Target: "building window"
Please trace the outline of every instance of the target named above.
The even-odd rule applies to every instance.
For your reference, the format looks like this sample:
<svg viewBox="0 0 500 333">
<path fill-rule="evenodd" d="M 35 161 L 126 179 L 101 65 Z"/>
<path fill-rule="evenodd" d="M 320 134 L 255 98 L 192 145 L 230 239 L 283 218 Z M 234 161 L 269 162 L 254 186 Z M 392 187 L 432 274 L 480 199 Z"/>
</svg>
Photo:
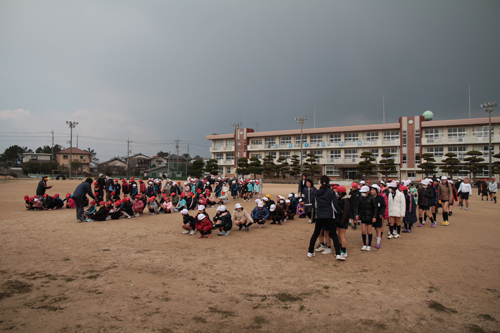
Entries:
<svg viewBox="0 0 500 333">
<path fill-rule="evenodd" d="M 402 157 L 402 164 L 407 164 L 407 154 L 403 154 Z"/>
<path fill-rule="evenodd" d="M 223 140 L 214 140 L 214 150 L 220 150 L 222 149 L 224 144 Z"/>
<path fill-rule="evenodd" d="M 391 155 L 392 156 L 388 159 L 393 159 L 395 161 L 397 160 L 397 156 L 398 152 L 397 148 L 383 148 L 383 154 L 390 153 Z"/>
<path fill-rule="evenodd" d="M 251 154 L 250 157 L 255 157 L 261 160 L 262 160 L 262 154 Z"/>
<path fill-rule="evenodd" d="M 372 153 L 372 157 L 374 158 L 378 158 L 379 156 L 379 149 L 377 148 L 373 149 L 370 149 L 369 152 Z"/>
<path fill-rule="evenodd" d="M 36 155 L 30 155 L 30 160 L 31 160 L 33 161 L 38 160 L 38 156 Z"/>
<path fill-rule="evenodd" d="M 337 143 L 341 141 L 341 134 L 330 134 L 328 138 L 328 142 L 331 143 Z"/>
<path fill-rule="evenodd" d="M 280 140 L 280 145 L 287 145 L 292 143 L 291 136 L 284 136 L 286 137 L 281 137 Z"/>
<path fill-rule="evenodd" d="M 356 149 L 346 149 L 344 152 L 344 158 L 347 160 L 352 160 L 350 161 L 355 162 L 357 157 L 358 157 L 358 150 Z"/>
<path fill-rule="evenodd" d="M 219 166 L 218 170 L 218 174 L 221 174 L 222 176 L 223 172 L 223 167 L 221 167 Z M 181 172 L 177 172 L 177 176 L 181 176 Z"/>
<path fill-rule="evenodd" d="M 484 126 L 474 127 L 473 130 L 473 134 L 478 140 L 482 140 L 486 141 L 489 140 L 488 131 L 488 125 Z M 491 129 L 491 134 L 493 138 L 494 132 L 494 127 L 492 124 Z"/>
<path fill-rule="evenodd" d="M 442 132 L 438 129 L 426 129 L 425 132 L 425 137 L 428 143 L 432 143 L 436 140 L 439 140 L 442 136 Z"/>
<path fill-rule="evenodd" d="M 215 154 L 215 158 L 218 162 L 222 162 L 224 159 L 224 154 L 220 153 L 216 153 L 218 154 Z"/>
<path fill-rule="evenodd" d="M 416 147 L 420 147 L 420 130 L 416 130 L 415 133 L 415 145 Z"/>
<path fill-rule="evenodd" d="M 457 158 L 461 161 L 463 161 L 465 157 L 465 153 L 467 152 L 466 146 L 451 146 L 453 147 L 448 147 L 448 152 L 451 152 L 457 154 Z"/>
<path fill-rule="evenodd" d="M 323 158 L 323 151 L 321 150 L 311 150 L 310 153 L 311 153 L 318 157 L 319 158 Z"/>
<path fill-rule="evenodd" d="M 390 142 L 399 140 L 399 131 L 384 131 L 383 136 L 383 141 L 386 142 Z"/>
<path fill-rule="evenodd" d="M 466 136 L 467 132 L 465 127 L 460 127 L 458 128 L 448 128 L 448 139 L 462 139 Z"/>
<path fill-rule="evenodd" d="M 63 155 L 63 159 L 68 159 L 68 155 Z"/>
<path fill-rule="evenodd" d="M 442 147 L 426 147 L 427 153 L 433 153 L 435 158 L 442 158 L 444 155 L 444 148 Z"/>
<path fill-rule="evenodd" d="M 340 176 L 340 170 L 334 166 L 326 166 L 326 175 L 331 176 Z"/>
<path fill-rule="evenodd" d="M 322 135 L 310 135 L 310 143 L 313 144 L 319 144 L 321 143 L 323 139 Z"/>
<path fill-rule="evenodd" d="M 231 167 L 226 167 L 226 173 L 231 173 Z"/>
<path fill-rule="evenodd" d="M 291 155 L 290 151 L 280 151 L 279 153 L 279 157 L 282 158 L 284 158 L 289 159 Z"/>
<path fill-rule="evenodd" d="M 227 139 L 226 142 L 226 146 L 229 147 L 234 147 L 234 143 L 235 143 L 234 139 Z"/>
<path fill-rule="evenodd" d="M 270 152 L 266 155 L 268 155 L 272 156 L 273 159 L 276 159 L 276 152 Z"/>
<path fill-rule="evenodd" d="M 416 154 L 415 157 L 415 162 L 417 165 L 420 164 L 420 154 Z"/>
<path fill-rule="evenodd" d="M 226 160 L 229 161 L 234 161 L 234 153 L 226 153 Z"/>
<path fill-rule="evenodd" d="M 346 133 L 347 134 L 344 134 L 346 143 L 351 142 L 357 142 L 358 140 L 358 133 Z"/>
<path fill-rule="evenodd" d="M 483 156 L 481 157 L 485 158 L 489 157 L 489 151 L 488 146 L 474 146 L 474 149 L 472 150 L 478 151 L 483 153 Z"/>
<path fill-rule="evenodd" d="M 405 130 L 403 131 L 402 132 L 402 145 L 403 147 L 407 147 L 407 131 Z"/>
<path fill-rule="evenodd" d="M 341 158 L 341 150 L 330 150 L 329 155 L 330 160 L 339 159 Z"/>
<path fill-rule="evenodd" d="M 408 172 L 407 175 L 408 178 L 415 178 L 416 177 L 416 173 L 414 172 Z"/>
<path fill-rule="evenodd" d="M 301 139 L 300 135 L 295 137 L 295 145 L 300 146 L 300 140 L 301 142 L 300 137 Z M 307 135 L 303 135 L 302 138 L 302 143 L 307 143 Z"/>
<path fill-rule="evenodd" d="M 251 140 L 251 144 L 252 146 L 255 145 L 262 145 L 262 141 L 261 139 L 257 139 L 255 140 Z"/>
<path fill-rule="evenodd" d="M 377 132 L 366 132 L 364 135 L 364 141 L 369 142 L 376 142 L 379 138 L 379 133 Z"/>
<path fill-rule="evenodd" d="M 84 161 L 86 159 L 84 155 L 80 155 L 80 159 Z"/>
<path fill-rule="evenodd" d="M 275 144 L 275 138 L 273 137 L 271 138 L 265 138 L 265 147 L 268 148 L 273 148 L 273 147 Z"/>
</svg>

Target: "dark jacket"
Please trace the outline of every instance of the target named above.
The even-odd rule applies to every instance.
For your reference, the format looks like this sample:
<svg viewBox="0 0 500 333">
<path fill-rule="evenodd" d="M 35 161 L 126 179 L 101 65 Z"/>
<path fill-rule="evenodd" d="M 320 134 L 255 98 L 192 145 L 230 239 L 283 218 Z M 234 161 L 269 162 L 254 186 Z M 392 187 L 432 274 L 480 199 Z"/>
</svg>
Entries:
<svg viewBox="0 0 500 333">
<path fill-rule="evenodd" d="M 46 189 L 50 189 L 53 186 L 48 186 L 44 180 L 42 178 L 38 184 L 36 192 L 37 197 L 38 196 L 43 196 L 45 194 L 46 190 Z"/>
<path fill-rule="evenodd" d="M 383 196 L 379 195 L 378 194 L 376 198 L 374 198 L 376 206 L 378 211 L 376 219 L 378 223 L 381 220 L 380 215 L 382 215 L 382 220 L 386 211 L 387 206 L 386 205 L 385 199 Z"/>
<path fill-rule="evenodd" d="M 316 188 L 314 187 L 309 187 L 311 188 L 306 187 L 302 190 L 305 191 L 301 194 L 302 198 L 303 199 L 306 206 L 306 212 L 310 212 L 312 211 L 312 207 L 314 202 L 314 198 L 316 194 Z"/>
<path fill-rule="evenodd" d="M 435 190 L 434 186 L 428 186 L 426 189 L 422 187 L 421 192 L 422 190 L 422 206 L 431 206 L 431 204 L 433 204 L 435 200 Z M 419 198 L 420 196 L 420 191 L 419 193 Z"/>
<path fill-rule="evenodd" d="M 405 197 L 406 205 L 406 211 L 405 216 L 403 219 L 403 223 L 410 224 L 414 224 L 417 220 L 416 209 L 416 205 L 414 200 L 411 194 L 407 193 L 404 193 Z"/>
<path fill-rule="evenodd" d="M 306 181 L 301 179 L 299 182 L 298 189 L 298 193 L 301 193 L 302 195 L 302 191 L 306 186 Z"/>
<path fill-rule="evenodd" d="M 84 182 L 80 184 L 79 184 L 75 190 L 73 194 L 73 197 L 76 198 L 85 198 L 87 194 L 92 198 L 95 199 L 95 198 L 92 192 L 91 186 L 89 183 L 85 182 Z"/>
<path fill-rule="evenodd" d="M 95 215 L 94 219 L 98 221 L 104 221 L 106 218 L 108 214 L 108 209 L 107 211 L 106 207 L 102 206 L 95 214 Z"/>
<path fill-rule="evenodd" d="M 252 210 L 251 215 L 252 219 L 255 221 L 268 219 L 269 217 L 269 211 L 264 206 L 260 211 L 258 207 L 256 207 Z"/>
<path fill-rule="evenodd" d="M 343 226 L 350 221 L 349 220 L 351 217 L 351 197 L 350 195 L 346 195 L 341 199 L 339 200 L 339 204 L 341 211 L 342 209 L 342 215 L 338 214 L 336 216 L 337 225 L 342 226 Z"/>
<path fill-rule="evenodd" d="M 284 219 L 285 217 L 284 211 L 282 207 L 279 205 L 278 204 L 273 212 L 270 212 L 270 219 L 272 219 L 274 221 L 280 221 Z"/>
<path fill-rule="evenodd" d="M 351 200 L 351 207 L 352 217 L 354 218 L 357 216 L 359 216 L 359 205 L 360 197 L 361 197 L 359 189 L 357 190 L 351 190 L 350 194 Z"/>
<path fill-rule="evenodd" d="M 369 194 L 367 197 L 360 196 L 359 207 L 359 216 L 361 221 L 372 222 L 372 219 L 376 219 L 379 214 L 378 213 L 378 208 L 373 197 Z"/>
<path fill-rule="evenodd" d="M 315 218 L 334 218 L 338 215 L 342 215 L 342 211 L 338 203 L 337 197 L 335 193 L 330 188 L 324 189 L 320 189 L 316 191 L 316 194 L 313 199 L 313 209 Z"/>
<path fill-rule="evenodd" d="M 113 179 L 111 177 L 109 178 L 105 181 L 104 191 L 109 192 L 113 191 L 114 185 Z"/>
</svg>

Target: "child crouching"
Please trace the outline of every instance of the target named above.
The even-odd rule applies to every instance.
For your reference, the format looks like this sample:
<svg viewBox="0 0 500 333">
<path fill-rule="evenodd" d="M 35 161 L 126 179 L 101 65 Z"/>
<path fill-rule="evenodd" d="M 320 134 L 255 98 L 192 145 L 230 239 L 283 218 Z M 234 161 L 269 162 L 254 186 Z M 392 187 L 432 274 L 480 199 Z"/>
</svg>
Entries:
<svg viewBox="0 0 500 333">
<path fill-rule="evenodd" d="M 199 214 L 197 220 L 195 224 L 195 228 L 200 232 L 200 234 L 198 238 L 203 238 L 204 234 L 205 235 L 209 236 L 206 238 L 211 238 L 212 234 L 211 229 L 212 231 L 212 224 L 204 214 Z"/>
<path fill-rule="evenodd" d="M 85 222 L 93 222 L 95 217 L 95 213 L 97 212 L 96 206 L 96 202 L 91 200 L 89 208 L 84 212 L 84 214 L 86 218 Z"/>
</svg>

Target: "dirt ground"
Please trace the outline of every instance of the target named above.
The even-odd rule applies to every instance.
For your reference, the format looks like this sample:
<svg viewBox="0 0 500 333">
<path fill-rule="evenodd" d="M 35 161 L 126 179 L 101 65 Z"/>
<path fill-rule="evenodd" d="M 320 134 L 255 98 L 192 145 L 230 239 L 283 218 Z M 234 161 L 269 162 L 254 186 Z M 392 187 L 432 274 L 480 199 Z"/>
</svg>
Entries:
<svg viewBox="0 0 500 333">
<path fill-rule="evenodd" d="M 200 239 L 182 233 L 180 213 L 101 222 L 76 224 L 75 210 L 32 212 L 24 210 L 23 196 L 35 194 L 37 180 L 14 180 L 0 183 L 3 199 L 0 223 L 0 331 L 45 332 L 247 332 L 489 332 L 500 331 L 500 233 L 499 204 L 479 200 L 475 194 L 471 199 L 471 209 L 467 211 L 455 208 L 448 227 L 441 226 L 442 217 L 438 214 L 438 226 L 432 230 L 428 225 L 398 239 L 383 239 L 381 249 L 362 253 L 361 231 L 349 229 L 347 233 L 347 261 L 335 261 L 334 256 L 318 254 L 313 258 L 306 258 L 308 243 L 314 226 L 300 218 L 280 226 L 267 224 L 262 230 L 253 225 L 249 232 L 233 230 L 229 236 Z M 49 180 L 54 187 L 48 194 L 72 192 L 79 181 Z M 273 196 L 296 191 L 296 185 L 264 185 L 264 192 Z M 242 204 L 249 212 L 254 206 L 254 202 Z M 208 213 L 213 216 L 216 208 L 209 208 Z"/>
</svg>

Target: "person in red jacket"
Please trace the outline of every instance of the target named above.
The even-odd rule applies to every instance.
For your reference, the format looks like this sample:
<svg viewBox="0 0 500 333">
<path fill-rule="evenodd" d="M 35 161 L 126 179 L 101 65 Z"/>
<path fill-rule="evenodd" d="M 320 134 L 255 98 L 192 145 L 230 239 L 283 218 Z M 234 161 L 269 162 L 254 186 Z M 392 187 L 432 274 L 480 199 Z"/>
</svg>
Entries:
<svg viewBox="0 0 500 333">
<path fill-rule="evenodd" d="M 133 216 L 138 217 L 143 213 L 144 208 L 144 204 L 142 200 L 140 195 L 137 195 L 135 198 L 132 208 L 135 215 Z"/>
<path fill-rule="evenodd" d="M 141 194 L 145 194 L 147 191 L 147 189 L 145 183 L 141 180 L 139 180 L 140 186 L 139 191 Z"/>
<path fill-rule="evenodd" d="M 212 234 L 212 224 L 204 214 L 198 214 L 196 224 L 195 222 L 195 227 L 200 233 L 199 237 L 197 238 L 203 238 L 204 234 L 205 235 L 209 236 L 206 238 L 211 238 Z"/>
</svg>

